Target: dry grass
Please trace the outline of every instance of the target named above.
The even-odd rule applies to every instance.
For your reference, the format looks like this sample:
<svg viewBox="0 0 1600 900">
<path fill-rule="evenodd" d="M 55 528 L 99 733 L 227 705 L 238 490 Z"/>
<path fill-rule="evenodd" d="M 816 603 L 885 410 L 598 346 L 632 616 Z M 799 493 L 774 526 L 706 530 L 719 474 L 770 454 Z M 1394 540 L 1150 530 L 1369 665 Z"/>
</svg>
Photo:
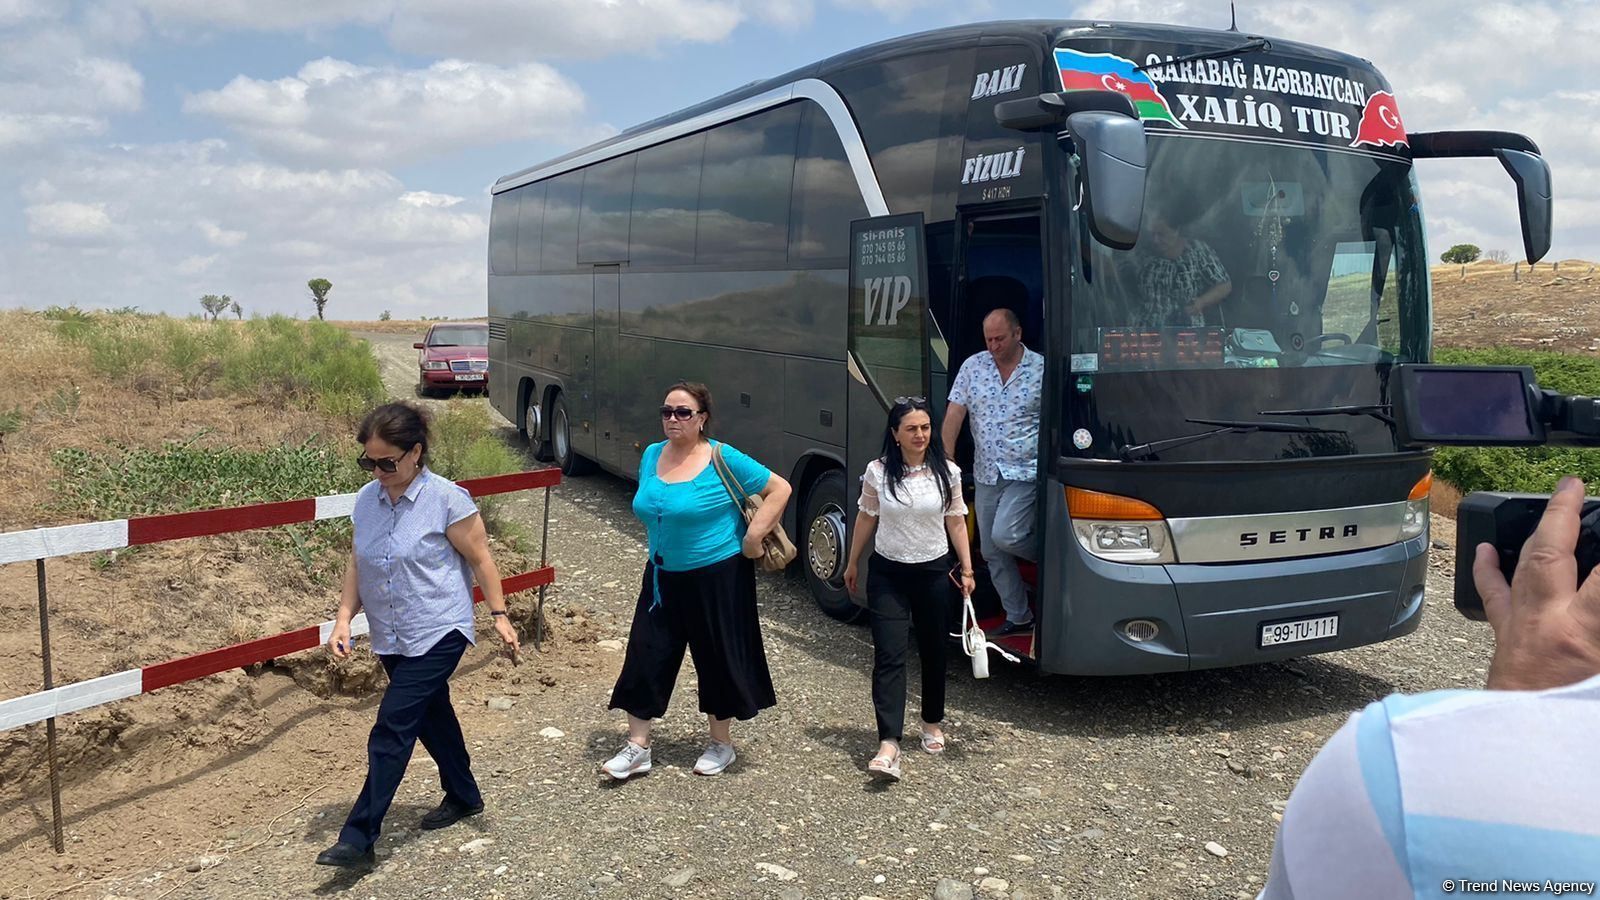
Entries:
<svg viewBox="0 0 1600 900">
<path fill-rule="evenodd" d="M 420 339 L 430 326 L 444 320 L 391 320 L 387 321 L 331 320 L 327 323 L 349 332 L 359 333 L 394 334 L 403 334 L 414 333 Z M 447 320 L 453 322 L 486 322 L 488 317 L 474 317 Z"/>
<path fill-rule="evenodd" d="M 1521 267 L 1521 281 L 1512 281 L 1513 265 L 1479 262 L 1465 266 L 1466 278 L 1462 279 L 1462 265 L 1442 265 L 1433 267 L 1436 345 L 1469 348 L 1503 346 L 1600 355 L 1600 265 L 1584 260 L 1561 260 L 1558 265 L 1540 262 L 1531 272 L 1525 262 Z"/>
</svg>

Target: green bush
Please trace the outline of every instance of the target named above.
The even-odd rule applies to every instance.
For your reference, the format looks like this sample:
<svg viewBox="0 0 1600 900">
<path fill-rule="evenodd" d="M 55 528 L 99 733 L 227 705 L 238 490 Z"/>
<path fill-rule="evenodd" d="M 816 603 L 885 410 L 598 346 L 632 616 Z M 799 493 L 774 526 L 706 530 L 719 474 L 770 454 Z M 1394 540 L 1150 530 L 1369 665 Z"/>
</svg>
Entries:
<svg viewBox="0 0 1600 900">
<path fill-rule="evenodd" d="M 430 469 L 454 481 L 518 472 L 524 468 L 521 456 L 496 433 L 485 402 L 458 398 L 448 403 L 446 411 L 433 422 L 428 464 Z M 508 515 L 507 497 L 497 495 L 477 499 L 487 530 L 518 552 L 533 546 L 530 533 Z"/>
<path fill-rule="evenodd" d="M 199 436 L 187 443 L 168 443 L 155 450 L 113 446 L 109 453 L 95 453 L 79 448 L 65 448 L 52 454 L 58 474 L 52 485 L 56 508 L 95 520 L 164 514 L 353 492 L 369 479 L 354 463 L 354 455 L 314 437 L 298 445 L 256 451 L 193 446 Z M 336 519 L 269 530 L 266 544 L 271 551 L 300 560 L 306 573 L 321 584 L 330 584 L 338 577 L 350 545 L 351 527 L 349 519 Z"/>
<path fill-rule="evenodd" d="M 321 322 L 301 322 L 279 315 L 244 322 L 236 350 L 222 359 L 223 381 L 232 392 L 260 394 L 283 402 L 312 401 L 328 414 L 349 420 L 382 400 L 385 394 L 377 363 L 368 346 L 337 328 Z"/>
<path fill-rule="evenodd" d="M 1463 491 L 1494 491 L 1549 493 L 1563 475 L 1577 475 L 1592 485 L 1600 484 L 1600 453 L 1576 448 L 1558 447 L 1526 448 L 1441 448 L 1435 454 L 1433 468 L 1435 475 Z M 1590 395 L 1600 394 L 1600 359 L 1563 353 L 1505 348 L 1475 349 L 1439 348 L 1434 355 L 1435 362 L 1462 365 L 1519 365 L 1533 367 L 1539 386 L 1564 393 Z"/>
<path fill-rule="evenodd" d="M 88 350 L 91 368 L 99 374 L 112 379 L 124 380 L 147 371 L 159 353 L 157 340 L 150 330 L 130 323 L 115 322 L 88 332 L 82 341 Z"/>
</svg>

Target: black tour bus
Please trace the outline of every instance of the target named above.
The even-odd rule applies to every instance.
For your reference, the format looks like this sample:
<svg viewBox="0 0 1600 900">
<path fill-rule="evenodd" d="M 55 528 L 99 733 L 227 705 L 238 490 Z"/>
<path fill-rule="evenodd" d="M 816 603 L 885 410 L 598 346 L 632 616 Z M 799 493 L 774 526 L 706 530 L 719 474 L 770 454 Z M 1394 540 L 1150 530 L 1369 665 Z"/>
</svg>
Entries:
<svg viewBox="0 0 1600 900">
<path fill-rule="evenodd" d="M 1549 171 L 1528 139 L 1504 132 L 1406 133 L 1388 83 L 1367 61 L 1331 50 L 1227 31 L 1127 24 L 1028 21 L 954 27 L 879 43 L 740 89 L 499 180 L 493 190 L 488 283 L 490 392 L 495 407 L 570 474 L 596 466 L 633 479 L 644 448 L 661 437 L 656 409 L 665 386 L 681 378 L 706 382 L 716 395 L 719 434 L 791 480 L 797 492 L 786 517 L 810 589 L 825 612 L 845 619 L 859 611 L 840 579 L 860 471 L 878 451 L 888 397 L 926 395 L 939 410 L 960 362 L 983 349 L 980 321 L 992 308 L 1011 307 L 1046 366 L 1037 473 L 1036 635 L 1008 640 L 1046 671 L 1088 674 L 1144 673 L 1244 664 L 1364 645 L 1408 634 L 1420 624 L 1428 544 L 1429 456 L 1399 449 L 1388 413 L 1391 367 L 1430 358 L 1431 295 L 1414 159 L 1449 156 L 1496 156 L 1517 184 L 1529 260 L 1549 249 Z M 1225 284 L 1220 304 L 1172 316 L 1173 281 L 1185 289 Z M 957 456 L 970 469 L 968 437 Z"/>
</svg>

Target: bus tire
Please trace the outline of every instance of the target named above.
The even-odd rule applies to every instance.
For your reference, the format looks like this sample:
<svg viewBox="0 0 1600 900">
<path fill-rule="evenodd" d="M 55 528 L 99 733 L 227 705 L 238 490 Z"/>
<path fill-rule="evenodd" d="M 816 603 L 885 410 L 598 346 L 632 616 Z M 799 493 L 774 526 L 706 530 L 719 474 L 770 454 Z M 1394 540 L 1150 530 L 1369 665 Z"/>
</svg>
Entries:
<svg viewBox="0 0 1600 900">
<path fill-rule="evenodd" d="M 848 555 L 846 510 L 847 500 L 843 473 L 836 469 L 822 474 L 808 490 L 800 524 L 800 553 L 808 586 L 813 597 L 823 612 L 832 618 L 845 622 L 855 622 L 866 612 L 851 599 L 843 583 L 843 574 Z"/>
<path fill-rule="evenodd" d="M 539 394 L 532 385 L 528 385 L 525 391 L 521 436 L 526 442 L 535 459 L 542 461 L 549 461 L 553 458 L 549 436 L 549 429 L 544 420 L 543 407 Z"/>
<path fill-rule="evenodd" d="M 552 449 L 553 459 L 564 475 L 573 476 L 587 475 L 594 470 L 594 463 L 576 453 L 572 446 L 570 417 L 562 394 L 557 394 L 552 402 L 550 421 L 550 441 Z"/>
</svg>

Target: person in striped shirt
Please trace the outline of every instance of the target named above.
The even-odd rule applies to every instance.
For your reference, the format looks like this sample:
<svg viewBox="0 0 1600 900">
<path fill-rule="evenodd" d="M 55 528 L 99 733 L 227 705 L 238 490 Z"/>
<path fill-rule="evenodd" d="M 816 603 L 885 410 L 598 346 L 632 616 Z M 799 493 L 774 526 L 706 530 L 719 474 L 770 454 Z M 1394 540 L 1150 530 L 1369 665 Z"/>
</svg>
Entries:
<svg viewBox="0 0 1600 900">
<path fill-rule="evenodd" d="M 1409 898 L 1526 893 L 1594 894 L 1600 878 L 1600 621 L 1600 570 L 1578 585 L 1575 553 L 1585 492 L 1580 480 L 1563 479 L 1534 534 L 1524 547 L 1513 580 L 1507 584 L 1492 546 L 1477 546 L 1473 575 L 1496 641 L 1485 690 L 1451 690 L 1389 697 L 1353 715 L 1309 764 L 1286 806 L 1261 900 L 1323 900 L 1327 898 Z"/>
</svg>

